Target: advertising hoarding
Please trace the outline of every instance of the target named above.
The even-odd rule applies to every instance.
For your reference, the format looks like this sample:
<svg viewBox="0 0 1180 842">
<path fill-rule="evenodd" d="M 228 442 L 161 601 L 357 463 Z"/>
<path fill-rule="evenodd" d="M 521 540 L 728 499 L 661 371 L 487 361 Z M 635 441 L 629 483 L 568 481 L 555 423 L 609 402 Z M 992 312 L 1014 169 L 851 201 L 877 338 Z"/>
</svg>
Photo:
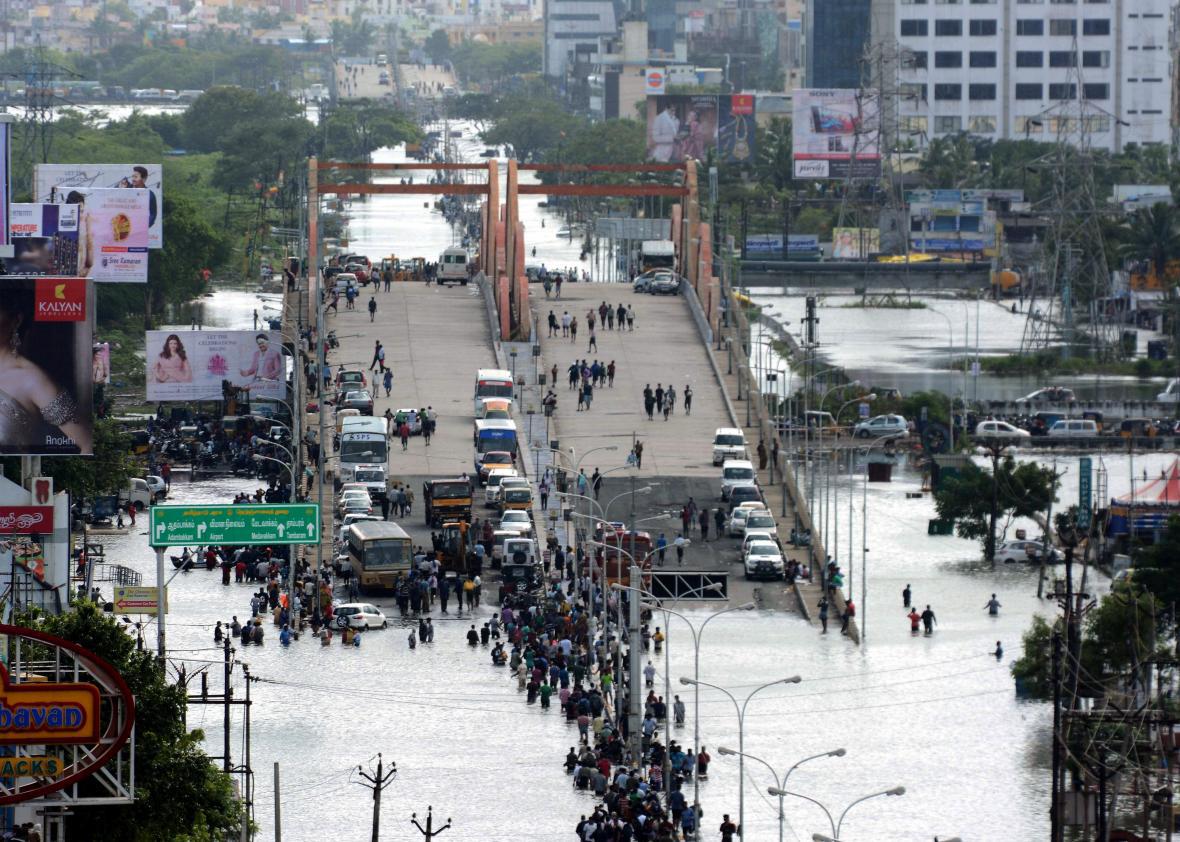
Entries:
<svg viewBox="0 0 1180 842">
<path fill-rule="evenodd" d="M 0 343 L 12 352 L 0 360 L 0 382 L 8 383 L 0 391 L 0 453 L 34 455 L 92 454 L 93 431 L 92 410 L 92 329 L 94 309 L 93 286 L 84 279 L 45 277 L 30 278 L 0 277 Z"/>
<path fill-rule="evenodd" d="M 647 97 L 647 158 L 658 163 L 680 163 L 689 159 L 704 160 L 709 150 L 717 147 L 718 113 L 716 96 L 666 95 Z"/>
<path fill-rule="evenodd" d="M 718 96 L 718 150 L 721 161 L 740 164 L 752 163 L 756 155 L 755 98 L 752 94 Z"/>
<path fill-rule="evenodd" d="M 285 365 L 280 331 L 204 331 L 148 331 L 146 335 L 147 362 L 146 383 L 148 401 L 177 401 L 220 400 L 223 396 L 223 380 L 255 397 L 284 399 L 286 389 Z"/>
<path fill-rule="evenodd" d="M 145 190 L 123 189 L 99 189 L 90 191 L 85 196 L 80 224 L 78 274 L 101 282 L 146 283 L 148 266 L 148 204 L 149 192 Z"/>
<path fill-rule="evenodd" d="M 84 195 L 95 189 L 107 188 L 132 189 L 147 189 L 150 193 L 148 201 L 148 247 L 154 249 L 162 248 L 163 242 L 162 165 L 158 164 L 36 164 L 34 172 L 34 201 L 39 202 L 66 203 L 71 192 L 78 191 Z"/>
<path fill-rule="evenodd" d="M 797 89 L 793 97 L 793 147 L 794 177 L 799 178 L 838 179 L 850 177 L 865 178 L 881 176 L 881 165 L 879 147 L 879 107 L 877 98 L 872 93 L 855 89 Z"/>
<path fill-rule="evenodd" d="M 781 234 L 758 234 L 746 236 L 745 258 L 762 257 L 773 259 L 781 259 L 783 252 L 783 238 Z M 789 234 L 787 241 L 787 258 L 818 255 L 820 249 L 819 242 L 819 236 L 815 234 Z"/>
<path fill-rule="evenodd" d="M 76 276 L 78 264 L 79 205 L 60 205 L 44 203 L 17 203 L 11 205 L 10 227 L 13 257 L 5 260 L 5 275 L 37 275 Z"/>
<path fill-rule="evenodd" d="M 879 238 L 879 230 L 875 228 L 844 228 L 833 228 L 833 237 L 832 258 L 837 259 L 864 259 L 880 251 Z"/>
</svg>

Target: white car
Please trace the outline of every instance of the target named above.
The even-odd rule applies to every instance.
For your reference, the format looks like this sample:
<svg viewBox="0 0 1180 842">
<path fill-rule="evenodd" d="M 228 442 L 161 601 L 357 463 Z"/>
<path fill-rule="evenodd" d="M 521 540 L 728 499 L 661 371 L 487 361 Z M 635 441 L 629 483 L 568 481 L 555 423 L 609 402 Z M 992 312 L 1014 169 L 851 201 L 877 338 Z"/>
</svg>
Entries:
<svg viewBox="0 0 1180 842">
<path fill-rule="evenodd" d="M 743 534 L 753 531 L 770 533 L 777 540 L 778 535 L 777 530 L 777 526 L 773 517 L 768 510 L 753 510 L 747 517 L 744 527 Z"/>
<path fill-rule="evenodd" d="M 1048 436 L 1055 438 L 1097 438 L 1100 434 L 1096 421 L 1088 419 L 1062 419 L 1054 423 L 1048 430 Z"/>
<path fill-rule="evenodd" d="M 361 490 L 345 491 L 338 499 L 338 509 L 342 515 L 352 512 L 363 512 L 367 514 L 372 514 L 372 502 L 367 491 Z"/>
<path fill-rule="evenodd" d="M 721 500 L 728 500 L 729 494 L 734 487 L 743 486 L 755 486 L 757 482 L 757 476 L 752 462 L 745 460 L 726 460 L 722 466 L 721 491 Z"/>
<path fill-rule="evenodd" d="M 744 561 L 745 575 L 746 579 L 761 578 L 779 579 L 784 577 L 785 565 L 783 556 L 777 545 L 772 542 L 760 542 L 753 542 L 746 554 Z"/>
<path fill-rule="evenodd" d="M 778 543 L 776 536 L 767 531 L 759 530 L 747 530 L 742 540 L 742 557 L 744 558 L 751 544 L 758 542 L 763 542 Z"/>
<path fill-rule="evenodd" d="M 500 483 L 507 479 L 519 476 L 519 472 L 512 468 L 494 468 L 488 474 L 484 490 L 485 492 L 485 504 L 489 506 L 494 506 L 498 496 Z"/>
<path fill-rule="evenodd" d="M 903 416 L 894 414 L 884 414 L 856 424 L 854 428 L 854 436 L 863 438 L 904 435 L 908 433 L 908 422 Z"/>
<path fill-rule="evenodd" d="M 986 420 L 977 424 L 974 434 L 976 440 L 982 442 L 1002 442 L 1017 445 L 1025 443 L 1031 438 L 1030 433 L 1007 422 L 995 420 Z"/>
<path fill-rule="evenodd" d="M 734 508 L 727 525 L 727 534 L 731 537 L 740 537 L 744 535 L 745 529 L 745 521 L 752 510 L 759 509 L 765 509 L 765 504 L 753 501 L 748 503 L 744 503 Z"/>
<path fill-rule="evenodd" d="M 335 620 L 338 628 L 350 627 L 356 629 L 386 628 L 388 624 L 386 616 L 376 606 L 366 603 L 347 603 L 335 607 Z"/>
<path fill-rule="evenodd" d="M 515 488 L 532 489 L 528 479 L 514 474 L 511 476 L 506 476 L 501 479 L 498 485 L 493 487 L 490 496 L 490 504 L 496 508 L 503 498 L 504 493 L 509 489 Z"/>
<path fill-rule="evenodd" d="M 748 455 L 745 438 L 743 431 L 736 428 L 717 428 L 714 435 L 712 454 L 713 466 L 720 466 L 728 459 L 746 459 Z"/>
<path fill-rule="evenodd" d="M 150 475 L 144 478 L 150 492 L 154 499 L 163 499 L 166 495 L 166 485 L 163 478 L 155 475 Z"/>
<path fill-rule="evenodd" d="M 526 535 L 532 531 L 532 524 L 528 512 L 521 510 L 509 510 L 504 512 L 497 529 L 502 530 L 507 530 L 516 531 Z"/>
<path fill-rule="evenodd" d="M 381 521 L 380 515 L 375 515 L 355 512 L 344 515 L 339 532 L 339 539 L 341 543 L 347 542 L 349 528 L 354 523 L 361 521 Z"/>
<path fill-rule="evenodd" d="M 1007 564 L 1020 562 L 1039 561 L 1045 546 L 1044 542 L 1031 540 L 1013 540 L 1001 543 L 996 551 L 996 559 Z M 1049 547 L 1049 553 L 1046 560 L 1050 563 L 1057 563 L 1062 556 L 1056 548 Z"/>
</svg>

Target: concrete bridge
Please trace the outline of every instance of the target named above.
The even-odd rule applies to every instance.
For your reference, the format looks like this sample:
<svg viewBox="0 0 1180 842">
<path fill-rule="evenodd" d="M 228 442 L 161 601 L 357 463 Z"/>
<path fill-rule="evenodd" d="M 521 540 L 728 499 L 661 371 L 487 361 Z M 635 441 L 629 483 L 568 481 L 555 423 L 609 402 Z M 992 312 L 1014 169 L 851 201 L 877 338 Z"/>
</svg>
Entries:
<svg viewBox="0 0 1180 842">
<path fill-rule="evenodd" d="M 940 291 L 985 290 L 990 287 L 990 264 L 986 262 L 971 264 L 936 263 L 889 264 L 874 262 L 823 262 L 756 260 L 743 260 L 741 265 L 742 281 L 745 286 L 766 287 L 786 287 L 808 289 L 865 289 L 869 291 Z"/>
</svg>

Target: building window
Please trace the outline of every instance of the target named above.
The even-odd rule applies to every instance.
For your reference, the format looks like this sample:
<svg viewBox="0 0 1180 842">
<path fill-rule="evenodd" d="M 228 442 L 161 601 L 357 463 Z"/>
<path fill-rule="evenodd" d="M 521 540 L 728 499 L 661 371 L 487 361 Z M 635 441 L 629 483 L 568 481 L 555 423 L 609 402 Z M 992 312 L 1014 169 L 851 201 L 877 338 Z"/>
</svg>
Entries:
<svg viewBox="0 0 1180 842">
<path fill-rule="evenodd" d="M 972 133 L 981 134 L 994 134 L 996 131 L 996 118 L 993 116 L 979 115 L 974 115 L 969 118 L 968 125 L 968 131 Z"/>
<path fill-rule="evenodd" d="M 994 19 L 972 19 L 969 24 L 969 32 L 971 36 L 993 36 L 997 34 L 997 21 Z"/>
<path fill-rule="evenodd" d="M 928 54 L 924 51 L 911 51 L 906 54 L 908 67 L 915 69 L 924 69 L 928 67 Z"/>
<path fill-rule="evenodd" d="M 935 68 L 958 68 L 962 67 L 962 54 L 958 52 L 939 51 L 935 53 Z"/>
<path fill-rule="evenodd" d="M 1111 128 L 1111 118 L 1107 115 L 1088 115 L 1083 118 L 1083 124 L 1090 133 L 1102 133 L 1109 132 Z"/>
<path fill-rule="evenodd" d="M 927 85 L 918 83 L 902 83 L 900 87 L 900 94 L 905 100 L 926 102 L 927 98 Z"/>
<path fill-rule="evenodd" d="M 975 68 L 991 68 L 996 67 L 996 53 L 992 51 L 971 51 L 969 58 L 969 66 Z"/>
<path fill-rule="evenodd" d="M 902 116 L 899 121 L 899 129 L 902 134 L 914 135 L 918 135 L 927 133 L 928 127 L 928 122 L 926 116 Z"/>
<path fill-rule="evenodd" d="M 961 131 L 962 122 L 960 117 L 956 116 L 935 116 L 935 134 L 942 134 L 957 133 Z"/>
<path fill-rule="evenodd" d="M 1085 83 L 1083 86 L 1084 97 L 1089 100 L 1105 100 L 1109 99 L 1109 85 L 1105 83 Z"/>
<path fill-rule="evenodd" d="M 1017 51 L 1015 57 L 1016 67 L 1021 68 L 1034 68 L 1043 66 L 1043 53 L 1039 51 Z"/>
<path fill-rule="evenodd" d="M 1082 56 L 1082 66 L 1089 68 L 1106 68 L 1110 66 L 1110 51 L 1083 51 Z"/>
<path fill-rule="evenodd" d="M 1052 100 L 1072 100 L 1077 98 L 1077 87 L 1075 83 L 1050 83 L 1048 89 L 1048 97 Z"/>
<path fill-rule="evenodd" d="M 975 83 L 969 85 L 969 99 L 976 101 L 993 101 L 996 99 L 997 87 L 995 84 L 985 83 Z"/>
<path fill-rule="evenodd" d="M 1026 136 L 1030 135 L 1041 134 L 1043 130 L 1043 123 L 1040 119 L 1033 117 L 1017 117 L 1014 126 L 1017 135 L 1022 135 Z"/>
<path fill-rule="evenodd" d="M 1069 19 L 1067 20 L 1049 20 L 1049 36 L 1076 36 L 1076 20 Z"/>
<path fill-rule="evenodd" d="M 1110 35 L 1110 19 L 1085 19 L 1083 22 L 1083 35 L 1092 36 L 1106 36 Z"/>
<path fill-rule="evenodd" d="M 962 84 L 954 84 L 942 83 L 934 85 L 934 96 L 935 100 L 948 101 L 957 101 L 962 99 Z"/>
<path fill-rule="evenodd" d="M 1015 86 L 1015 99 L 1020 100 L 1039 100 L 1043 98 L 1043 86 L 1039 83 L 1017 83 Z"/>
<path fill-rule="evenodd" d="M 1071 67 L 1076 66 L 1077 62 L 1076 52 L 1071 51 L 1050 51 L 1049 56 L 1049 66 L 1057 68 Z"/>
<path fill-rule="evenodd" d="M 928 33 L 928 21 L 921 19 L 902 19 L 900 22 L 900 36 L 926 36 Z"/>
<path fill-rule="evenodd" d="M 952 19 L 950 20 L 935 20 L 935 34 L 938 36 L 962 36 L 962 20 Z"/>
<path fill-rule="evenodd" d="M 1044 21 L 1039 19 L 1021 19 L 1017 21 L 1016 35 L 1021 36 L 1040 36 L 1044 34 Z"/>
</svg>

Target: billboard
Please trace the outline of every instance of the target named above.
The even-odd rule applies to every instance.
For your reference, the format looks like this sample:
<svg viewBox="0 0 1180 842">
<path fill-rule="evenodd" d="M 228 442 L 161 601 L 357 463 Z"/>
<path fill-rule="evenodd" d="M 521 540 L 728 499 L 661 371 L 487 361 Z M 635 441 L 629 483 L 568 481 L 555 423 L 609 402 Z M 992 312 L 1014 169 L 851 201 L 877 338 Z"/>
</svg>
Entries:
<svg viewBox="0 0 1180 842">
<path fill-rule="evenodd" d="M 149 191 L 132 189 L 98 189 L 90 191 L 82 198 L 78 240 L 78 275 L 101 282 L 146 283 L 148 266 L 148 205 Z"/>
<path fill-rule="evenodd" d="M 797 89 L 793 96 L 793 151 L 794 173 L 795 178 L 839 179 L 850 177 L 864 178 L 879 177 L 881 173 L 879 146 L 879 105 L 877 97 L 870 92 L 853 89 Z"/>
<path fill-rule="evenodd" d="M 854 228 L 845 227 L 833 229 L 833 235 L 832 258 L 837 259 L 864 259 L 880 251 L 879 238 L 879 230 L 875 228 Z"/>
<path fill-rule="evenodd" d="M 681 163 L 688 159 L 705 160 L 708 150 L 717 148 L 718 110 L 717 96 L 665 95 L 647 97 L 647 158 L 658 163 Z"/>
<path fill-rule="evenodd" d="M 779 234 L 752 234 L 747 236 L 744 257 L 748 258 L 761 257 L 772 259 L 783 259 L 783 236 Z M 819 236 L 815 234 L 789 234 L 787 240 L 787 259 L 802 257 L 814 257 L 820 253 Z"/>
<path fill-rule="evenodd" d="M 163 244 L 162 164 L 37 164 L 34 171 L 34 201 L 39 202 L 66 203 L 71 192 L 77 191 L 85 195 L 91 190 L 105 188 L 136 188 L 148 190 L 148 248 L 161 249 Z"/>
<path fill-rule="evenodd" d="M 146 335 L 147 365 L 147 400 L 152 401 L 177 401 L 220 400 L 223 396 L 223 381 L 228 381 L 232 386 L 249 391 L 251 397 L 284 399 L 286 391 L 286 371 L 280 331 L 204 331 L 148 331 Z"/>
<path fill-rule="evenodd" d="M 718 149 L 720 159 L 725 162 L 741 164 L 752 163 L 756 154 L 755 99 L 753 94 L 718 96 Z"/>
<path fill-rule="evenodd" d="M 8 350 L 0 359 L 0 454 L 46 455 L 91 454 L 93 441 L 92 398 L 92 326 L 94 310 L 93 286 L 84 279 L 51 277 L 0 277 L 0 346 Z"/>
<path fill-rule="evenodd" d="M 11 205 L 10 230 L 14 257 L 5 260 L 5 275 L 39 275 L 76 276 L 78 264 L 79 205 L 18 203 Z"/>
</svg>

